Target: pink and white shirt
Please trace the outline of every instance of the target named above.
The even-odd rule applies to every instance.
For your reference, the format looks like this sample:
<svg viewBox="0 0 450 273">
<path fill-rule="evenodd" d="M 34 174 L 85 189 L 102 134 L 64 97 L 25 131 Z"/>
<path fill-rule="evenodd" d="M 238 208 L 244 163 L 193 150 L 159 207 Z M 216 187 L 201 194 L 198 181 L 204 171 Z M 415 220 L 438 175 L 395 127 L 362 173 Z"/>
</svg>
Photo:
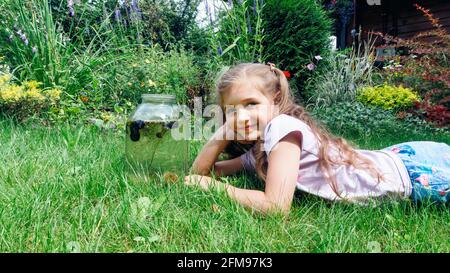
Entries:
<svg viewBox="0 0 450 273">
<path fill-rule="evenodd" d="M 412 189 L 411 182 L 406 167 L 400 158 L 394 153 L 389 151 L 356 149 L 356 152 L 365 156 L 373 162 L 384 175 L 386 180 L 379 183 L 366 171 L 349 166 L 341 165 L 333 168 L 338 186 L 339 191 L 344 198 L 349 201 L 359 203 L 363 202 L 371 198 L 390 196 L 395 196 L 403 198 L 407 198 L 411 195 Z M 296 118 L 285 114 L 281 114 L 271 120 L 264 130 L 264 149 L 268 157 L 273 147 L 285 136 L 291 132 L 298 131 L 301 133 L 301 155 L 297 181 L 297 189 L 330 200 L 342 200 L 335 193 L 319 167 L 319 142 L 309 126 L 302 121 Z M 255 172 L 255 158 L 252 149 L 240 156 L 241 161 L 245 170 Z M 338 155 L 337 148 L 332 148 L 329 152 L 333 158 Z"/>
</svg>

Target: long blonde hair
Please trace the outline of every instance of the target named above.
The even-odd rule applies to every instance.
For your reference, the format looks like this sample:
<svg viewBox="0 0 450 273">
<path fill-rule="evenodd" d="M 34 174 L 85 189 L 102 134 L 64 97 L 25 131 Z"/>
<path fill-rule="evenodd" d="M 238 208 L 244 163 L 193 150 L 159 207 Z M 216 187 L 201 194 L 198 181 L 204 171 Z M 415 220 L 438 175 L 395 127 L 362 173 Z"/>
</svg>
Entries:
<svg viewBox="0 0 450 273">
<path fill-rule="evenodd" d="M 307 124 L 318 139 L 319 143 L 319 165 L 331 187 L 338 197 L 342 197 L 339 191 L 336 179 L 331 170 L 333 165 L 344 165 L 368 171 L 372 177 L 376 178 L 379 182 L 385 178 L 369 159 L 357 153 L 350 143 L 340 137 L 336 137 L 331 133 L 321 124 L 317 122 L 307 113 L 303 107 L 295 103 L 287 79 L 282 71 L 274 67 L 268 65 L 257 63 L 241 63 L 231 68 L 227 71 L 223 72 L 216 85 L 216 92 L 219 105 L 223 106 L 222 95 L 230 90 L 236 82 L 251 75 L 253 79 L 258 79 L 255 83 L 257 89 L 268 95 L 274 96 L 277 91 L 281 91 L 274 102 L 278 107 L 280 114 L 286 114 L 299 119 Z M 263 140 L 257 139 L 255 146 L 256 172 L 260 179 L 266 180 L 268 164 L 265 151 L 261 149 Z M 244 148 L 236 142 L 233 142 L 224 152 L 231 154 L 242 153 Z M 336 159 L 331 158 L 327 151 L 333 147 L 337 148 L 340 157 Z"/>
</svg>

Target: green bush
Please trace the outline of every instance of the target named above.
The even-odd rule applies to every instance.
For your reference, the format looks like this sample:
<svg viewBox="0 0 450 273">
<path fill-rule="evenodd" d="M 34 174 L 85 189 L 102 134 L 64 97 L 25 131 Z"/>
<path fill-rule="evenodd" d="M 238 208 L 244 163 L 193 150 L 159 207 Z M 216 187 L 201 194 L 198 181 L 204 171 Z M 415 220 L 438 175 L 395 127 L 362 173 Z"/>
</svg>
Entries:
<svg viewBox="0 0 450 273">
<path fill-rule="evenodd" d="M 187 39 L 183 40 L 183 43 L 186 49 L 191 51 L 195 53 L 196 59 L 201 62 L 209 61 L 210 57 L 211 48 L 209 44 L 211 38 L 211 34 L 208 30 L 197 25 L 194 25 L 189 28 L 187 35 Z"/>
<path fill-rule="evenodd" d="M 242 62 L 265 62 L 262 43 L 265 36 L 263 33 L 263 23 L 262 12 L 265 6 L 260 4 L 260 1 L 255 1 L 243 0 L 241 1 L 229 1 L 233 4 L 221 2 L 222 10 L 217 21 L 210 20 L 208 27 L 209 35 L 209 43 L 211 54 L 217 61 L 226 65 L 233 65 Z M 210 8 L 206 2 L 208 13 Z"/>
<path fill-rule="evenodd" d="M 384 85 L 375 87 L 369 86 L 362 87 L 358 92 L 357 100 L 365 104 L 374 105 L 379 106 L 385 109 L 394 109 L 406 108 L 411 107 L 414 101 L 418 101 L 420 98 L 412 89 L 406 88 L 401 85 L 399 86 L 395 86 L 384 84 Z"/>
<path fill-rule="evenodd" d="M 55 21 L 60 23 L 64 32 L 71 37 L 72 41 L 82 41 L 86 44 L 95 39 L 98 34 L 95 30 L 101 29 L 105 22 L 111 27 L 107 30 L 114 33 L 114 38 L 120 41 L 132 44 L 150 44 L 157 43 L 161 45 L 164 50 L 168 50 L 177 44 L 192 44 L 192 37 L 188 35 L 189 30 L 195 26 L 195 18 L 197 14 L 197 10 L 200 0 L 180 1 L 152 0 L 128 1 L 106 0 L 90 0 L 74 1 L 73 11 L 72 15 L 66 1 L 54 0 L 49 0 Z"/>
<path fill-rule="evenodd" d="M 114 0 L 87 0 L 73 1 L 73 7 L 68 6 L 69 1 L 53 0 L 47 0 L 51 9 L 53 20 L 59 27 L 58 31 L 69 37 L 72 43 L 79 44 L 88 44 L 98 35 L 97 31 L 109 18 L 113 18 L 114 13 L 113 12 L 118 2 Z"/>
<path fill-rule="evenodd" d="M 289 0 L 283 1 L 271 0 L 267 0 L 263 9 L 264 29 L 265 38 L 263 42 L 263 46 L 267 55 L 267 60 L 274 63 L 284 70 L 289 70 L 295 78 L 300 91 L 303 90 L 303 83 L 313 74 L 306 66 L 314 61 L 314 56 L 320 55 L 325 59 L 328 54 L 330 45 L 331 28 L 332 22 L 327 13 L 316 0 Z M 321 67 L 319 63 L 317 68 Z"/>
<path fill-rule="evenodd" d="M 122 101 L 126 100 L 136 103 L 140 101 L 141 94 L 146 93 L 171 94 L 175 94 L 179 103 L 188 103 L 193 96 L 198 95 L 201 82 L 199 67 L 194 64 L 194 57 L 192 53 L 187 52 L 182 48 L 166 52 L 158 45 L 143 47 L 139 50 L 134 50 L 124 53 L 124 57 L 119 60 L 111 66 L 100 72 L 104 74 L 103 92 L 110 95 L 104 99 L 111 99 L 114 101 Z"/>
<path fill-rule="evenodd" d="M 28 79 L 34 79 L 41 82 L 46 86 L 60 85 L 70 77 L 70 71 L 68 68 L 68 64 L 71 60 L 74 49 L 70 44 L 67 44 L 64 36 L 58 34 L 57 27 L 51 14 L 50 8 L 46 0 L 27 1 L 25 0 L 6 0 L 7 5 L 0 10 L 0 17 L 3 26 L 0 29 L 0 54 L 6 57 L 13 69 L 18 69 L 18 75 L 21 80 Z"/>
<path fill-rule="evenodd" d="M 195 19 L 197 15 L 197 9 L 201 0 L 176 1 L 154 0 L 139 0 L 139 6 L 142 11 L 142 34 L 145 40 L 148 41 L 159 44 L 165 50 L 173 49 L 175 45 L 183 44 L 184 45 L 191 45 L 195 43 L 195 36 L 189 35 L 191 30 L 195 30 L 196 26 Z"/>
<path fill-rule="evenodd" d="M 6 61 L 14 71 L 14 75 L 21 80 L 32 79 L 43 83 L 43 87 L 61 86 L 69 94 L 74 94 L 81 89 L 95 81 L 94 71 L 100 66 L 108 63 L 111 59 L 98 56 L 108 50 L 104 47 L 109 41 L 100 36 L 86 44 L 76 42 L 70 37 L 79 31 L 75 25 L 73 33 L 63 33 L 61 23 L 54 20 L 48 0 L 6 0 L 5 5 L 0 6 L 0 21 L 2 25 L 0 29 L 0 54 L 6 57 Z"/>
<path fill-rule="evenodd" d="M 323 108 L 315 108 L 311 110 L 311 115 L 323 123 L 334 132 L 342 135 L 361 138 L 369 136 L 395 136 L 400 132 L 405 135 L 410 134 L 414 134 L 428 130 L 428 132 L 441 134 L 446 132 L 446 129 L 438 128 L 433 125 L 411 115 L 400 120 L 397 117 L 395 112 L 391 110 L 385 110 L 379 107 L 374 106 L 370 107 L 366 106 L 360 102 L 339 102 L 331 106 Z"/>
</svg>

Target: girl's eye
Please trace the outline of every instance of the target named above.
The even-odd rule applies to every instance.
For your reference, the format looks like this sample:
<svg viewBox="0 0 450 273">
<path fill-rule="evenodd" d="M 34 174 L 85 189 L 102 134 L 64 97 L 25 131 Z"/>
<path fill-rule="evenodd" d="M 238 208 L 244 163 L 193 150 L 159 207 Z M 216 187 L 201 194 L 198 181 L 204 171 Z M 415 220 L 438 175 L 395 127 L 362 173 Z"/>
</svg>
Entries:
<svg viewBox="0 0 450 273">
<path fill-rule="evenodd" d="M 248 103 L 246 106 L 246 108 L 254 108 L 257 104 L 258 103 L 250 102 L 252 103 Z"/>
</svg>

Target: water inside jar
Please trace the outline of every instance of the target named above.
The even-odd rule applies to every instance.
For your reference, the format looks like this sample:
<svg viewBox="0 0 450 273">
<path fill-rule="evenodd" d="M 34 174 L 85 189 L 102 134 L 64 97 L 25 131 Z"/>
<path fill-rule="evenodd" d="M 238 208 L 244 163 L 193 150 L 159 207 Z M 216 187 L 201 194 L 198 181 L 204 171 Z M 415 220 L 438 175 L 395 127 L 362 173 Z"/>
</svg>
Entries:
<svg viewBox="0 0 450 273">
<path fill-rule="evenodd" d="M 142 121 L 131 121 L 127 122 L 126 135 L 126 157 L 128 165 L 132 172 L 144 173 L 148 175 L 161 175 L 172 180 L 186 174 L 188 166 L 188 140 L 175 140 L 172 136 L 171 129 L 175 121 Z"/>
</svg>

